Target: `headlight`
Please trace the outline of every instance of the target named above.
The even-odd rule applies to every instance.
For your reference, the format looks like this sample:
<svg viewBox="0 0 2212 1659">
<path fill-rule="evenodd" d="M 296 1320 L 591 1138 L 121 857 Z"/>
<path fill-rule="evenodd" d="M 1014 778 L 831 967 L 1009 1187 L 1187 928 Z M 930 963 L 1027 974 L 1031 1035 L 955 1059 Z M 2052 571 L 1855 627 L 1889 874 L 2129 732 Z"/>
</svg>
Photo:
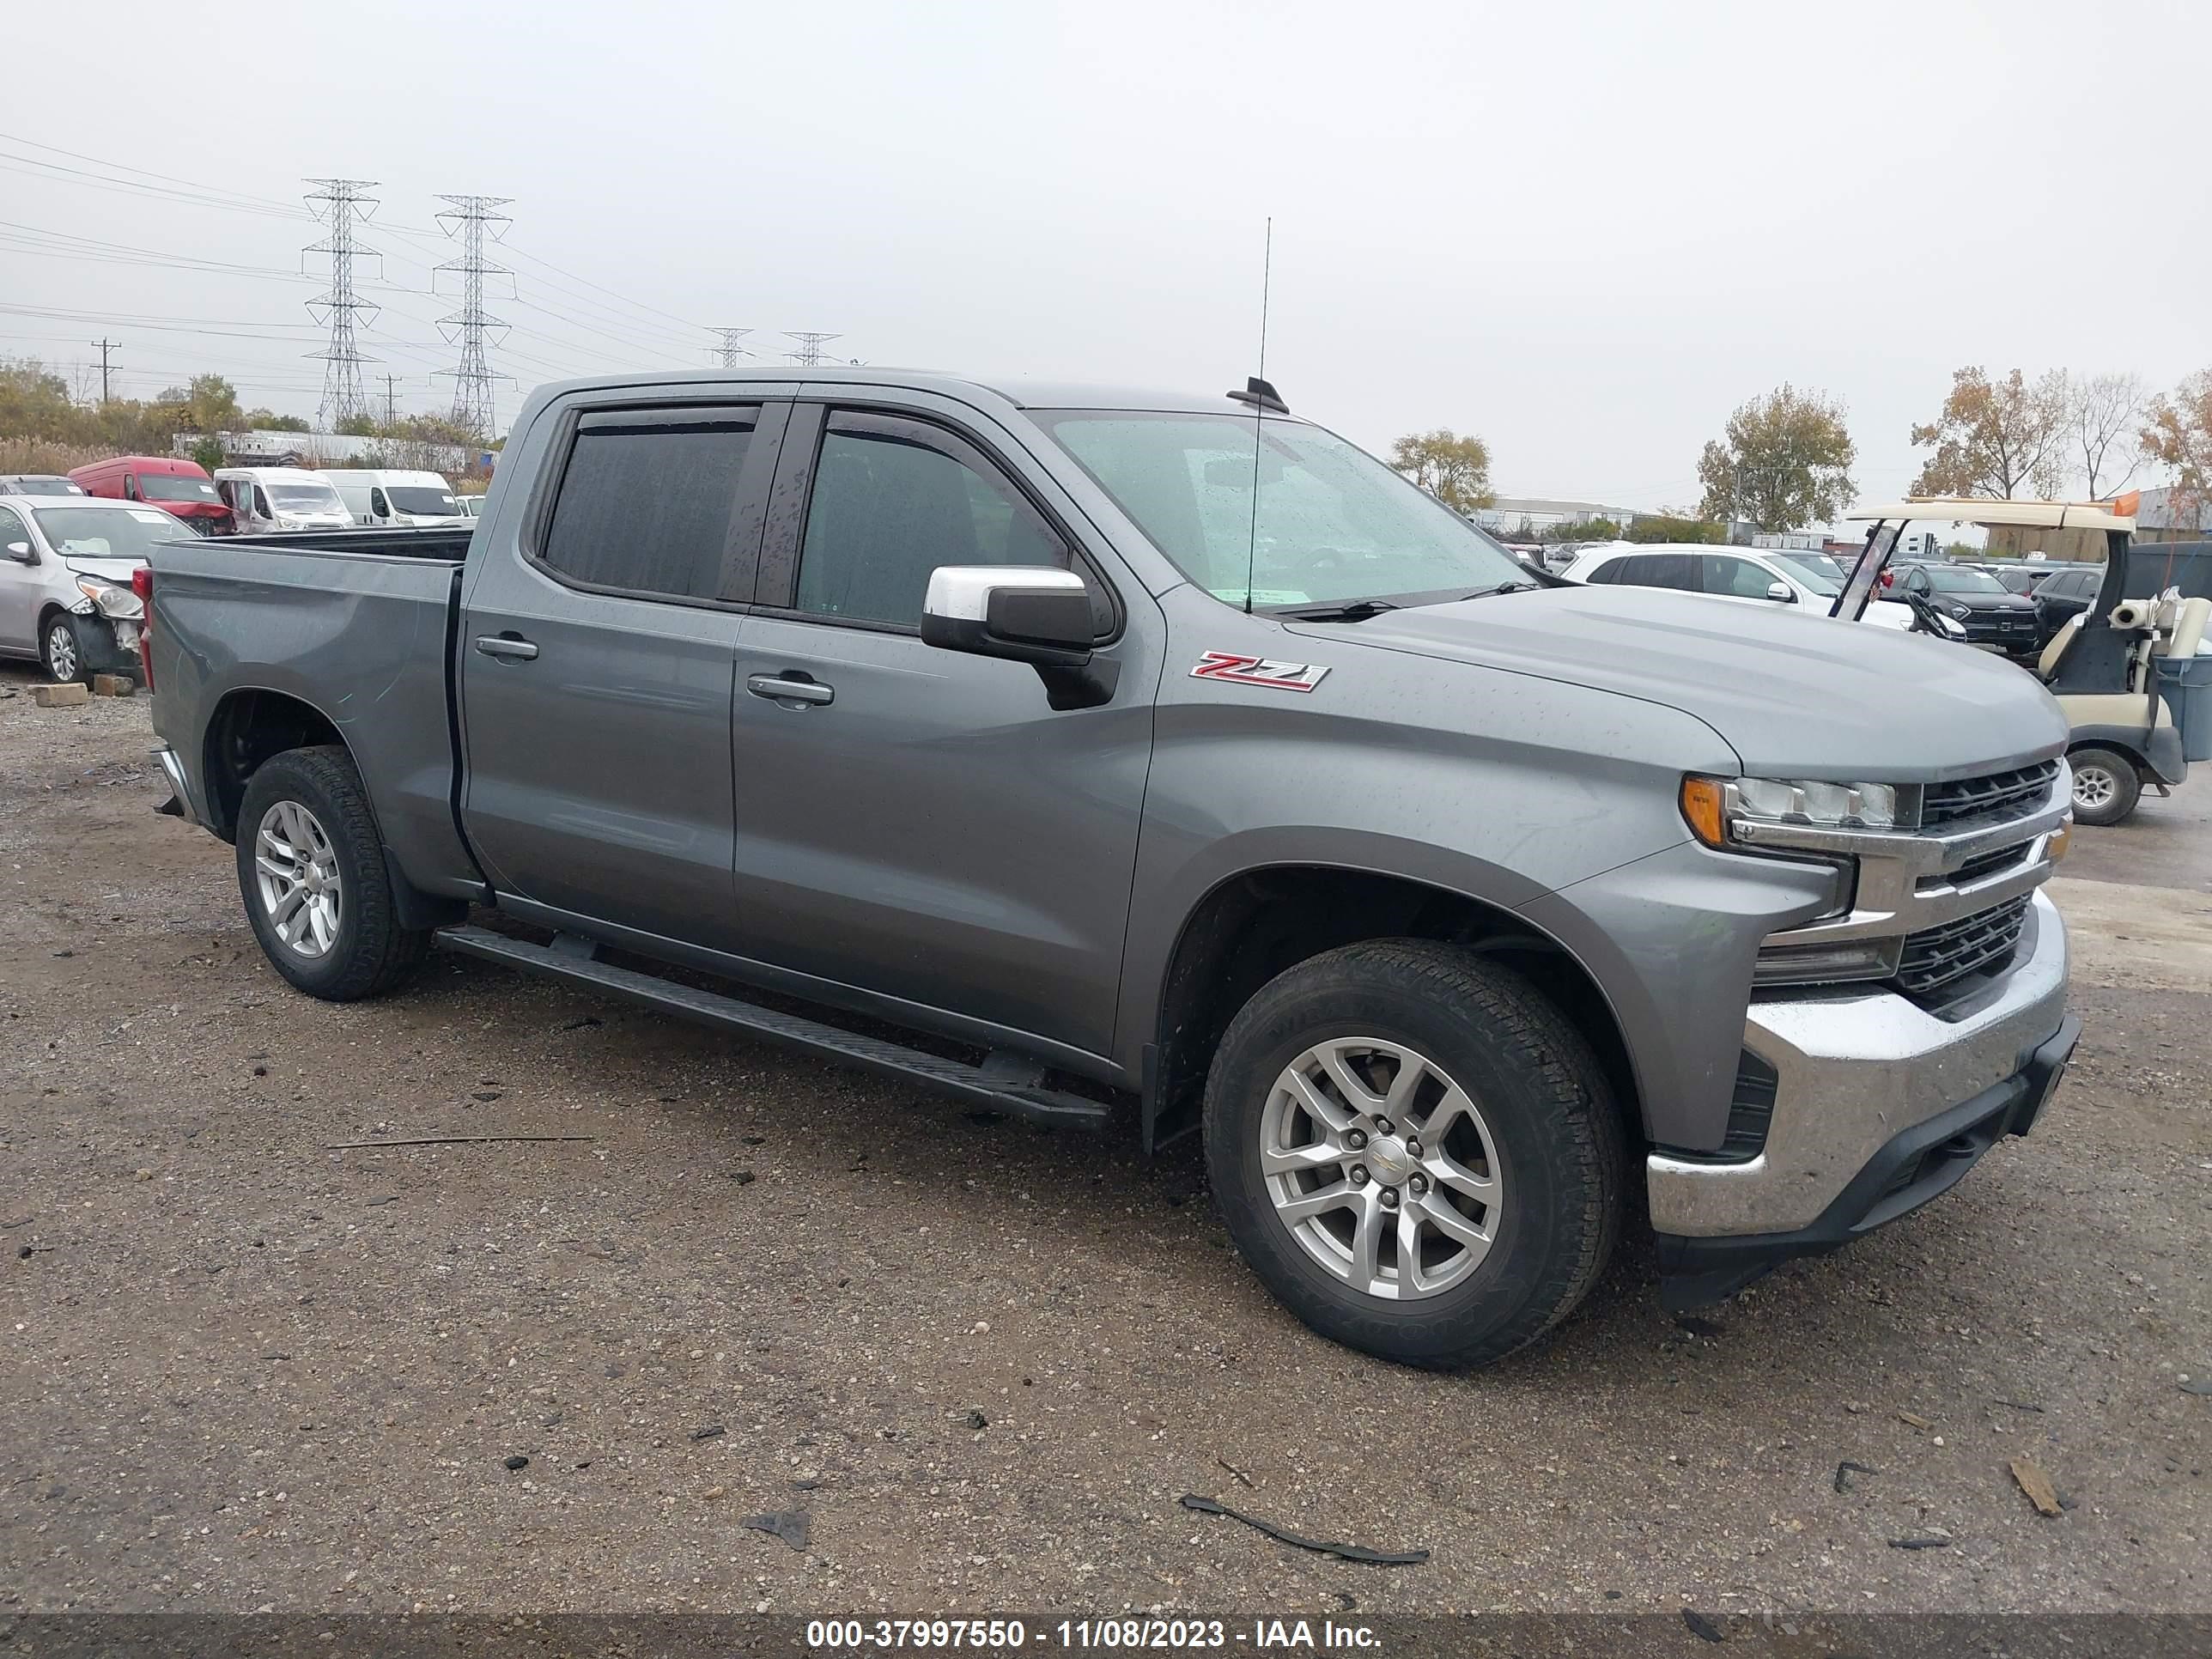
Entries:
<svg viewBox="0 0 2212 1659">
<path fill-rule="evenodd" d="M 1954 602 L 1948 606 L 1947 613 L 1955 619 L 1965 620 L 1972 615 L 1971 608 L 1963 603 Z"/>
<path fill-rule="evenodd" d="M 1727 780 L 1693 775 L 1685 777 L 1680 795 L 1683 817 L 1700 842 L 1717 848 L 1731 845 L 1730 820 L 1741 819 L 1828 828 L 1889 830 L 1897 823 L 1896 790 L 1891 785 L 1744 778 Z"/>
<path fill-rule="evenodd" d="M 76 587 L 103 616 L 134 619 L 142 615 L 142 605 L 131 590 L 95 578 L 81 576 L 75 579 Z"/>
</svg>

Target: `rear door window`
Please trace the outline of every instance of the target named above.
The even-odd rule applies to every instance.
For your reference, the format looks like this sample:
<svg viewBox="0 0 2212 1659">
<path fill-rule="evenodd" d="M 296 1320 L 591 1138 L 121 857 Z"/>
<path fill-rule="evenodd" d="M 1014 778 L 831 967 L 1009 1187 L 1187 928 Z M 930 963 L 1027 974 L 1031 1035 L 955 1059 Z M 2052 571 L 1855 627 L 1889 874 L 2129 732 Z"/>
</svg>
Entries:
<svg viewBox="0 0 2212 1659">
<path fill-rule="evenodd" d="M 585 415 L 575 433 L 538 555 L 544 564 L 575 585 L 626 593 L 693 599 L 720 598 L 742 476 L 759 422 L 757 407 L 720 407 L 676 411 L 613 411 Z"/>
<path fill-rule="evenodd" d="M 1694 556 L 1687 554 L 1647 554 L 1634 556 L 1624 561 L 1626 569 L 1615 580 L 1632 585 L 1697 592 L 1700 584 Z"/>
</svg>

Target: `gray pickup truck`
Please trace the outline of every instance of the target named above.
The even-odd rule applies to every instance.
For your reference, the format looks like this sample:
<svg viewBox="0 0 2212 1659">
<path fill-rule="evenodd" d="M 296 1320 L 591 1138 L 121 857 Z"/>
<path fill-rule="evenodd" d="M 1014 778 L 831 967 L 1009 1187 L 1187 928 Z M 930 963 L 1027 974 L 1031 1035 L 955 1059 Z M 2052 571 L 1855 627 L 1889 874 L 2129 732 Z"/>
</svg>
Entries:
<svg viewBox="0 0 2212 1659">
<path fill-rule="evenodd" d="M 1133 1121 L 1146 1148 L 1198 1131 L 1228 1231 L 1267 1286 L 1318 1332 L 1376 1355 L 1437 1367 L 1488 1363 L 1540 1335 L 1586 1294 L 1624 1224 L 1649 1218 L 1670 1305 L 1718 1299 L 1784 1258 L 1832 1249 L 1926 1202 L 2042 1109 L 2074 1045 L 2063 922 L 2040 889 L 2068 836 L 2067 727 L 2047 694 L 2011 665 L 1917 638 L 1685 595 L 1555 586 L 1365 453 L 1288 411 L 1265 383 L 1222 399 L 858 371 L 614 378 L 543 388 L 521 412 L 474 533 L 365 532 L 163 545 L 148 584 L 154 717 L 178 809 L 233 845 L 246 908 L 269 960 L 301 991 L 339 1000 L 390 990 L 437 944 L 846 1060 L 1051 1125 Z"/>
</svg>

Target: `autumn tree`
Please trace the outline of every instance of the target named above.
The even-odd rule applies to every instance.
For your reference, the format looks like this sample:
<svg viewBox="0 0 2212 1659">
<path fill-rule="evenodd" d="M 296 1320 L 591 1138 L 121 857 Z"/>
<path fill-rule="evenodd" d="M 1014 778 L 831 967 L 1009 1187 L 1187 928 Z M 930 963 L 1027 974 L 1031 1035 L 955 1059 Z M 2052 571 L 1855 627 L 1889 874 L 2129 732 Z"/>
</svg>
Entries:
<svg viewBox="0 0 2212 1659">
<path fill-rule="evenodd" d="M 1490 457 L 1486 445 L 1478 436 L 1457 434 L 1442 428 L 1430 432 L 1401 436 L 1394 445 L 1389 465 L 1462 515 L 1492 505 L 1496 499 L 1489 483 Z"/>
<path fill-rule="evenodd" d="M 2063 494 L 2068 460 L 2069 404 L 2067 377 L 2063 370 L 2052 370 L 2031 385 L 2019 368 L 1994 383 L 1978 365 L 1955 370 L 1953 386 L 1936 422 L 1911 428 L 1912 445 L 1933 450 L 1911 488 L 1911 495 L 2012 499 L 2025 493 L 2048 498 Z"/>
<path fill-rule="evenodd" d="M 2172 393 L 2153 398 L 2147 410 L 2147 421 L 2138 434 L 2147 457 L 2174 471 L 2177 514 L 2172 521 L 2178 525 L 2212 503 L 2212 368 L 2186 378 Z"/>
<path fill-rule="evenodd" d="M 2144 387 L 2140 377 L 2130 374 L 2105 374 L 2068 381 L 2067 428 L 2070 463 L 2078 467 L 2091 500 L 2104 500 L 2124 487 L 2142 463 L 2138 437 L 2144 416 Z"/>
<path fill-rule="evenodd" d="M 1722 524 L 1743 520 L 1765 531 L 1790 531 L 1835 517 L 1854 495 L 1855 487 L 1849 475 L 1856 451 L 1846 428 L 1844 405 L 1816 391 L 1801 392 L 1789 384 L 1739 407 L 1729 417 L 1722 439 L 1707 442 L 1698 461 L 1698 476 L 1704 490 L 1699 516 Z"/>
</svg>

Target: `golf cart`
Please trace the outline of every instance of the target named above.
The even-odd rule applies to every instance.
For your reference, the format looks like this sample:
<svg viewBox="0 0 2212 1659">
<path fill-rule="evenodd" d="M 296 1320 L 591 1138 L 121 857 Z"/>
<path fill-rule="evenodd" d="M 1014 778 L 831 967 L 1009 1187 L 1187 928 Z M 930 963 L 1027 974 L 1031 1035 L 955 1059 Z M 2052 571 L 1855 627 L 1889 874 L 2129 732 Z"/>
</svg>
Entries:
<svg viewBox="0 0 2212 1659">
<path fill-rule="evenodd" d="M 1850 516 L 1869 523 L 1862 554 L 1830 614 L 1853 620 L 1864 612 L 1908 524 L 1930 521 L 2100 531 L 2106 544 L 2103 580 L 2089 608 L 2054 635 L 2031 670 L 2050 689 L 2069 719 L 2074 811 L 2078 822 L 2094 825 L 2117 824 L 2132 813 L 2145 786 L 2164 793 L 2185 779 L 2191 753 L 2204 758 L 2212 732 L 2183 730 L 2160 692 L 2160 659 L 2194 655 L 2212 617 L 2212 599 L 2181 598 L 2174 590 L 2146 599 L 2125 599 L 2134 519 L 2100 504 L 1933 497 L 1865 507 Z"/>
</svg>

